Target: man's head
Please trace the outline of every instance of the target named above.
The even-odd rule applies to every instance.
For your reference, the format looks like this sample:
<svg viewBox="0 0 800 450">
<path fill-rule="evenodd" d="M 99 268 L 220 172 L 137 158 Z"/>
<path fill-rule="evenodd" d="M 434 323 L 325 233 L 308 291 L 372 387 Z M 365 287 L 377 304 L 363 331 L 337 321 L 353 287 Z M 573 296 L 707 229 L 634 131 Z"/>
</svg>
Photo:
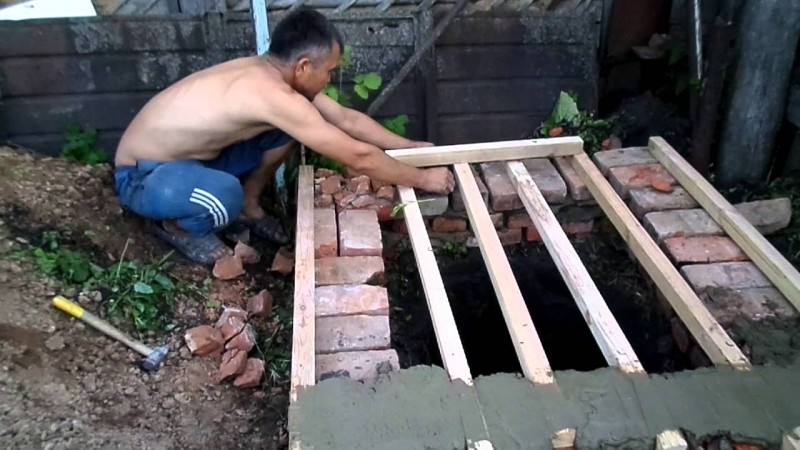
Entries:
<svg viewBox="0 0 800 450">
<path fill-rule="evenodd" d="M 319 12 L 301 7 L 279 22 L 272 33 L 269 54 L 273 58 L 288 70 L 290 75 L 289 84 L 308 99 L 312 99 L 329 83 L 331 74 L 338 65 L 343 47 L 341 35 L 331 23 Z"/>
</svg>

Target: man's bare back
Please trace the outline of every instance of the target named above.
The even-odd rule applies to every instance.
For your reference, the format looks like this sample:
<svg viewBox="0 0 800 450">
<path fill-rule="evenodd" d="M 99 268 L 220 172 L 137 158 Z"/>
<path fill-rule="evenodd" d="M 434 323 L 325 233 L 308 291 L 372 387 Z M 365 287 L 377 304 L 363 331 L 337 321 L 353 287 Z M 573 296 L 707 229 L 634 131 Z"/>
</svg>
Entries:
<svg viewBox="0 0 800 450">
<path fill-rule="evenodd" d="M 209 160 L 218 156 L 221 150 L 230 145 L 250 138 L 275 127 L 263 122 L 252 106 L 253 89 L 260 89 L 262 95 L 273 89 L 287 89 L 288 87 L 277 70 L 261 57 L 247 57 L 233 60 L 201 71 L 187 77 L 155 96 L 136 116 L 122 137 L 116 154 L 115 166 L 132 166 L 139 160 L 171 161 L 188 159 L 193 160 Z"/>
</svg>

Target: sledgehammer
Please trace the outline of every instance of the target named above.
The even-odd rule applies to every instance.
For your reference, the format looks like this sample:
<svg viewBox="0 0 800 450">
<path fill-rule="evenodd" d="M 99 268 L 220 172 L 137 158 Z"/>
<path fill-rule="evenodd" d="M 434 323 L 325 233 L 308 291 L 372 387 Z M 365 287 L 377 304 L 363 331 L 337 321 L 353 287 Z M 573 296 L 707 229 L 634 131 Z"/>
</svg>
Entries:
<svg viewBox="0 0 800 450">
<path fill-rule="evenodd" d="M 165 359 L 168 352 L 168 346 L 161 346 L 153 349 L 139 342 L 132 339 L 119 330 L 100 318 L 87 311 L 76 303 L 69 300 L 62 296 L 55 296 L 52 302 L 53 306 L 74 317 L 90 325 L 96 329 L 117 340 L 146 357 L 140 361 L 140 368 L 147 372 L 153 372 L 158 370 L 161 364 Z"/>
</svg>

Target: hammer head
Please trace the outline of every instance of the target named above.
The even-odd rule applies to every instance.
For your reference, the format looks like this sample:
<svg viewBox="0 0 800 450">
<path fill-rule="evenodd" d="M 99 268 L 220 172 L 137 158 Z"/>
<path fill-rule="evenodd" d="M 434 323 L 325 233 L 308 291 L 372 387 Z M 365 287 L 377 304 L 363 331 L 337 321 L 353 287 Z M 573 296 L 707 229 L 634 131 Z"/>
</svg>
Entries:
<svg viewBox="0 0 800 450">
<path fill-rule="evenodd" d="M 141 369 L 147 372 L 155 372 L 160 368 L 161 364 L 165 359 L 167 355 L 168 351 L 168 346 L 162 346 L 156 348 L 145 358 L 141 361 L 140 365 Z"/>
</svg>

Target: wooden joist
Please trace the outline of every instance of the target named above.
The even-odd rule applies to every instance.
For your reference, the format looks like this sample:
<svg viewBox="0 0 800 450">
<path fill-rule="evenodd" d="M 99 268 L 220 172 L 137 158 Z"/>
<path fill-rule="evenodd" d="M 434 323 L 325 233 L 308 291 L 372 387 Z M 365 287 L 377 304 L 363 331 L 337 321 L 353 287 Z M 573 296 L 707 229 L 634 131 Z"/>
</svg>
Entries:
<svg viewBox="0 0 800 450">
<path fill-rule="evenodd" d="M 728 365 L 745 370 L 750 367 L 749 361 L 722 328 L 671 262 L 650 236 L 586 154 L 580 154 L 572 157 L 573 166 L 595 199 L 628 245 L 636 258 L 640 262 L 672 307 L 713 363 L 717 365 Z"/>
<path fill-rule="evenodd" d="M 644 369 L 618 323 L 615 319 L 551 209 L 522 162 L 508 162 L 507 171 L 524 206 L 567 285 L 608 364 L 628 373 L 644 373 Z"/>
<path fill-rule="evenodd" d="M 299 168 L 296 231 L 293 328 L 290 398 L 293 403 L 296 399 L 298 389 L 314 385 L 315 381 L 315 294 L 314 239 L 314 206 L 313 202 L 314 192 L 314 172 L 312 166 L 304 165 Z"/>
<path fill-rule="evenodd" d="M 477 239 L 508 328 L 524 374 L 531 381 L 538 384 L 549 384 L 554 382 L 553 374 L 545 352 L 502 246 L 469 165 L 465 163 L 454 164 L 457 181 L 472 227 Z"/>
<path fill-rule="evenodd" d="M 460 163 L 469 163 L 516 160 L 539 157 L 567 156 L 582 153 L 583 143 L 579 137 L 560 137 L 562 138 L 536 139 L 469 144 L 438 146 L 406 149 L 388 150 L 386 154 L 406 164 L 419 167 L 434 166 L 445 166 Z"/>
<path fill-rule="evenodd" d="M 451 380 L 459 379 L 468 385 L 472 385 L 472 378 L 462 344 L 430 241 L 413 188 L 398 186 L 398 191 L 401 201 L 408 204 L 403 209 L 404 216 L 426 298 L 433 326 L 445 369 Z"/>
<path fill-rule="evenodd" d="M 759 231 L 683 158 L 665 141 L 659 137 L 652 137 L 649 143 L 650 150 L 653 155 L 692 196 L 720 226 L 742 249 L 745 253 L 799 312 L 800 310 L 800 274 L 793 266 Z"/>
</svg>

